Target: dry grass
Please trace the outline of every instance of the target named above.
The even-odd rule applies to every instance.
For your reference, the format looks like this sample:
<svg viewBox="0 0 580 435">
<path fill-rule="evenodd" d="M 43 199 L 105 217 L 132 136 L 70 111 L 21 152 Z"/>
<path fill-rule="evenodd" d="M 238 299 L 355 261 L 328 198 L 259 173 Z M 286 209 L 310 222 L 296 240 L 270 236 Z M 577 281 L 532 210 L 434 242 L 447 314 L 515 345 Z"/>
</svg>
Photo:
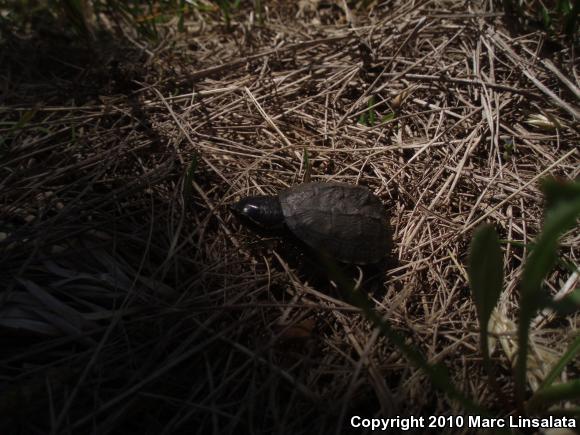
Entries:
<svg viewBox="0 0 580 435">
<path fill-rule="evenodd" d="M 494 222 L 503 238 L 530 244 L 542 223 L 542 202 L 536 181 L 547 174 L 578 179 L 578 72 L 573 50 L 547 51 L 541 32 L 509 35 L 500 11 L 489 5 L 481 9 L 456 2 L 396 1 L 364 10 L 344 10 L 342 1 L 327 7 L 300 1 L 301 8 L 270 4 L 263 28 L 250 22 L 245 11 L 230 32 L 211 20 L 187 22 L 188 34 L 175 34 L 171 24 L 156 43 L 141 41 L 124 28 L 125 38 L 111 40 L 89 56 L 73 43 L 6 37 L 2 51 L 0 126 L 4 149 L 0 163 L 0 341 L 0 410 L 6 426 L 19 425 L 24 433 L 71 433 L 144 431 L 148 433 L 342 433 L 352 415 L 459 414 L 462 406 L 447 399 L 352 307 L 289 263 L 278 240 L 264 240 L 239 225 L 225 206 L 240 196 L 274 192 L 303 180 L 307 150 L 313 180 L 334 180 L 367 185 L 391 208 L 395 265 L 386 272 L 381 290 L 372 295 L 377 310 L 432 361 L 446 364 L 458 388 L 501 416 L 513 411 L 510 404 L 497 403 L 483 373 L 478 348 L 478 327 L 465 272 L 467 248 L 473 229 L 481 222 Z M 506 287 L 492 329 L 502 334 L 493 354 L 502 388 L 511 395 L 510 359 L 513 355 L 517 283 L 525 248 L 506 245 Z M 529 378 L 532 389 L 578 329 L 578 315 L 538 321 L 532 335 L 534 371 Z M 563 239 L 561 257 L 578 266 L 577 230 Z M 573 286 L 568 271 L 558 268 L 546 283 L 553 293 Z M 357 122 L 373 95 L 377 124 L 368 127 Z M 527 121 L 542 114 L 543 128 Z"/>
</svg>

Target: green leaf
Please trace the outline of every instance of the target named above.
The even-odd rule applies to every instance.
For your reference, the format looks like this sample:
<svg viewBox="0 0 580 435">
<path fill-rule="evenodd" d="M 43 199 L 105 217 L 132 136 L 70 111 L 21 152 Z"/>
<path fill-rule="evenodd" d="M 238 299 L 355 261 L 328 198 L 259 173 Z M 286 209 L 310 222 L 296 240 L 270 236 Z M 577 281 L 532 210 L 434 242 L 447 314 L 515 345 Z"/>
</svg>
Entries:
<svg viewBox="0 0 580 435">
<path fill-rule="evenodd" d="M 521 406 L 524 400 L 525 392 L 529 328 L 531 320 L 537 309 L 541 306 L 542 296 L 542 283 L 556 261 L 557 255 L 558 240 L 560 236 L 574 225 L 580 213 L 580 197 L 571 200 L 559 202 L 555 205 L 547 216 L 542 232 L 538 238 L 535 246 L 525 264 L 520 287 L 520 308 L 518 330 L 518 337 L 519 349 L 515 372 L 516 390 L 516 397 Z"/>
<path fill-rule="evenodd" d="M 577 335 L 574 341 L 570 344 L 568 348 L 560 358 L 560 359 L 551 370 L 540 386 L 539 391 L 545 388 L 550 386 L 554 381 L 561 373 L 568 363 L 574 359 L 580 350 L 580 335 Z"/>
<path fill-rule="evenodd" d="M 568 182 L 551 178 L 546 178 L 541 181 L 541 189 L 545 196 L 545 206 L 547 213 L 556 207 L 558 204 L 580 198 L 580 182 Z"/>
<path fill-rule="evenodd" d="M 382 116 L 381 121 L 381 123 L 384 123 L 392 120 L 395 118 L 395 114 L 394 112 L 390 112 Z"/>
<path fill-rule="evenodd" d="M 358 121 L 359 124 L 367 126 L 368 125 L 367 118 L 367 113 L 366 111 L 360 115 Z"/>
<path fill-rule="evenodd" d="M 569 0 L 558 0 L 556 8 L 558 12 L 559 12 L 563 15 L 566 15 L 571 12 L 572 8 L 571 9 Z"/>
<path fill-rule="evenodd" d="M 498 301 L 502 290 L 503 282 L 503 255 L 500 246 L 498 235 L 493 226 L 485 224 L 477 229 L 472 239 L 470 248 L 468 272 L 471 292 L 476 306 L 480 327 L 482 344 L 482 351 L 487 350 L 488 325 L 491 315 Z M 484 358 L 488 358 L 487 352 L 484 352 Z"/>
<path fill-rule="evenodd" d="M 221 10 L 224 17 L 225 24 L 228 31 L 231 30 L 230 25 L 231 25 L 230 10 L 232 5 L 230 5 L 229 0 L 218 0 L 218 4 Z"/>
<path fill-rule="evenodd" d="M 575 1 L 573 6 L 571 10 L 566 14 L 564 14 L 564 32 L 568 38 L 572 38 L 577 31 L 577 19 L 580 14 L 580 1 Z"/>
<path fill-rule="evenodd" d="M 555 311 L 560 315 L 565 316 L 576 312 L 580 310 L 580 288 L 576 288 L 566 296 L 559 300 L 550 300 L 546 303 L 546 307 L 547 306 Z"/>
<path fill-rule="evenodd" d="M 566 400 L 571 400 L 580 399 L 580 378 L 566 383 L 552 385 L 536 392 L 533 397 L 528 403 L 528 409 L 531 411 L 540 407 L 546 407 L 554 403 Z"/>
<path fill-rule="evenodd" d="M 178 15 L 179 16 L 178 23 L 178 30 L 180 33 L 185 31 L 184 21 L 185 17 L 185 11 L 187 7 L 186 1 L 184 0 L 180 0 L 179 2 Z"/>
<path fill-rule="evenodd" d="M 551 18 L 548 10 L 543 6 L 542 7 L 541 11 L 542 17 L 542 22 L 545 30 L 546 29 L 547 30 L 551 28 Z"/>
<path fill-rule="evenodd" d="M 373 107 L 375 104 L 375 100 L 374 96 L 369 97 L 368 106 L 368 118 L 369 124 L 370 126 L 374 126 L 376 122 L 376 113 Z"/>
<path fill-rule="evenodd" d="M 522 308 L 532 310 L 537 308 L 537 298 L 540 294 L 543 280 L 556 262 L 558 241 L 560 236 L 574 225 L 580 213 L 580 196 L 572 201 L 561 202 L 553 208 L 551 212 L 547 217 L 543 230 L 537 241 L 535 246 L 526 262 L 522 278 Z"/>
</svg>

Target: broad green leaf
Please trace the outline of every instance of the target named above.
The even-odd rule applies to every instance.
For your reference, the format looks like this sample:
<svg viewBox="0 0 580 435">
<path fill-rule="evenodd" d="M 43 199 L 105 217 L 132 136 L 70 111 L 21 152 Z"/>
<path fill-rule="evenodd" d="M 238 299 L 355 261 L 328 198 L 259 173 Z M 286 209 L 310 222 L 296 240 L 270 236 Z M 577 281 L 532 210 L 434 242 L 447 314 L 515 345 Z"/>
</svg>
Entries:
<svg viewBox="0 0 580 435">
<path fill-rule="evenodd" d="M 531 310 L 536 308 L 537 297 L 540 296 L 542 282 L 556 261 L 558 240 L 561 235 L 575 224 L 577 219 L 580 214 L 580 196 L 571 201 L 559 202 L 547 217 L 543 230 L 538 239 L 535 246 L 526 262 L 523 273 L 521 286 L 522 290 L 522 307 Z"/>
<path fill-rule="evenodd" d="M 548 212 L 560 203 L 569 201 L 580 198 L 580 182 L 568 182 L 551 178 L 547 178 L 541 181 L 541 189 L 545 196 L 546 211 Z"/>
<path fill-rule="evenodd" d="M 527 260 L 524 269 L 520 289 L 520 308 L 518 330 L 518 339 L 519 349 L 515 372 L 516 390 L 516 398 L 521 405 L 524 401 L 527 363 L 529 328 L 531 320 L 536 310 L 541 306 L 542 296 L 542 283 L 556 261 L 557 257 L 558 238 L 575 224 L 580 213 L 580 197 L 567 201 L 560 201 L 555 205 L 547 216 L 542 232 L 538 238 L 535 246 Z"/>
</svg>

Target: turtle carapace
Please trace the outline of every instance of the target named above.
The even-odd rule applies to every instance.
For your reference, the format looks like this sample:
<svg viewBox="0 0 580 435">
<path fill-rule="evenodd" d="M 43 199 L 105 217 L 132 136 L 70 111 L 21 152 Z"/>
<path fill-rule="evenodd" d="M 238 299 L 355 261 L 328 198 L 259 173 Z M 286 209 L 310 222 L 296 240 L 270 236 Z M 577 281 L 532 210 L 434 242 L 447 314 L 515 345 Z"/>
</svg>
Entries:
<svg viewBox="0 0 580 435">
<path fill-rule="evenodd" d="M 285 225 L 297 238 L 316 251 L 322 251 L 343 262 L 357 264 L 372 264 L 380 261 L 389 253 L 390 237 L 386 216 L 386 211 L 381 201 L 366 187 L 334 182 L 325 183 L 312 182 L 291 187 L 282 191 L 276 196 L 254 196 L 245 198 L 232 205 L 232 209 L 240 215 L 256 224 L 268 228 L 273 228 Z"/>
</svg>

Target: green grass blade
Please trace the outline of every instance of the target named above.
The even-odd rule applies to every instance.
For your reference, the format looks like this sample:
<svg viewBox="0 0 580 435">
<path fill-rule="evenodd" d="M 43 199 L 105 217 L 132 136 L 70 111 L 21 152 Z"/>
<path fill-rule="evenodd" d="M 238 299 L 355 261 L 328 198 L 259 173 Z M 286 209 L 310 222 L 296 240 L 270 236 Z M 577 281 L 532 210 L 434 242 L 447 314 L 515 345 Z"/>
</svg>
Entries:
<svg viewBox="0 0 580 435">
<path fill-rule="evenodd" d="M 390 121 L 394 119 L 395 118 L 395 114 L 394 112 L 390 112 L 382 116 L 381 121 L 381 123 L 385 123 Z"/>
<path fill-rule="evenodd" d="M 226 28 L 229 32 L 230 29 L 231 22 L 230 15 L 230 10 L 231 4 L 230 6 L 229 0 L 218 0 L 217 2 L 220 9 L 223 15 L 226 27 Z"/>
<path fill-rule="evenodd" d="M 186 1 L 184 0 L 180 0 L 179 2 L 178 15 L 179 16 L 178 23 L 178 31 L 182 33 L 183 32 L 185 31 L 184 21 L 185 19 L 185 11 L 187 7 Z"/>
<path fill-rule="evenodd" d="M 580 350 L 580 333 L 571 344 L 566 351 L 544 380 L 540 386 L 539 391 L 543 390 L 545 388 L 550 386 L 554 381 L 561 373 L 568 363 L 573 360 Z"/>
<path fill-rule="evenodd" d="M 375 100 L 374 96 L 369 97 L 368 106 L 368 116 L 369 126 L 374 126 L 376 123 L 376 113 L 373 107 L 375 104 Z"/>
<path fill-rule="evenodd" d="M 567 295 L 561 299 L 557 301 L 552 300 L 547 303 L 547 306 L 554 310 L 560 315 L 565 316 L 576 312 L 580 310 L 580 288 L 576 288 L 571 292 Z"/>
<path fill-rule="evenodd" d="M 497 233 L 492 225 L 483 225 L 475 231 L 470 247 L 468 272 L 471 292 L 476 306 L 480 327 L 480 333 L 481 347 L 484 360 L 489 360 L 488 344 L 488 326 L 491 315 L 499 299 L 503 284 L 503 257 Z"/>
<path fill-rule="evenodd" d="M 580 399 L 580 378 L 566 383 L 553 385 L 536 392 L 532 398 L 528 403 L 528 409 L 531 411 L 540 407 L 546 407 L 552 404 L 562 401 Z"/>
<path fill-rule="evenodd" d="M 543 26 L 545 30 L 550 30 L 552 23 L 550 15 L 548 10 L 543 6 L 542 5 L 541 14 Z"/>
<path fill-rule="evenodd" d="M 357 123 L 366 126 L 368 126 L 367 117 L 367 113 L 365 110 L 359 117 Z"/>
<path fill-rule="evenodd" d="M 568 12 L 564 14 L 564 32 L 568 38 L 573 38 L 578 29 L 577 21 L 580 14 L 580 1 L 575 1 L 572 9 Z"/>
</svg>

